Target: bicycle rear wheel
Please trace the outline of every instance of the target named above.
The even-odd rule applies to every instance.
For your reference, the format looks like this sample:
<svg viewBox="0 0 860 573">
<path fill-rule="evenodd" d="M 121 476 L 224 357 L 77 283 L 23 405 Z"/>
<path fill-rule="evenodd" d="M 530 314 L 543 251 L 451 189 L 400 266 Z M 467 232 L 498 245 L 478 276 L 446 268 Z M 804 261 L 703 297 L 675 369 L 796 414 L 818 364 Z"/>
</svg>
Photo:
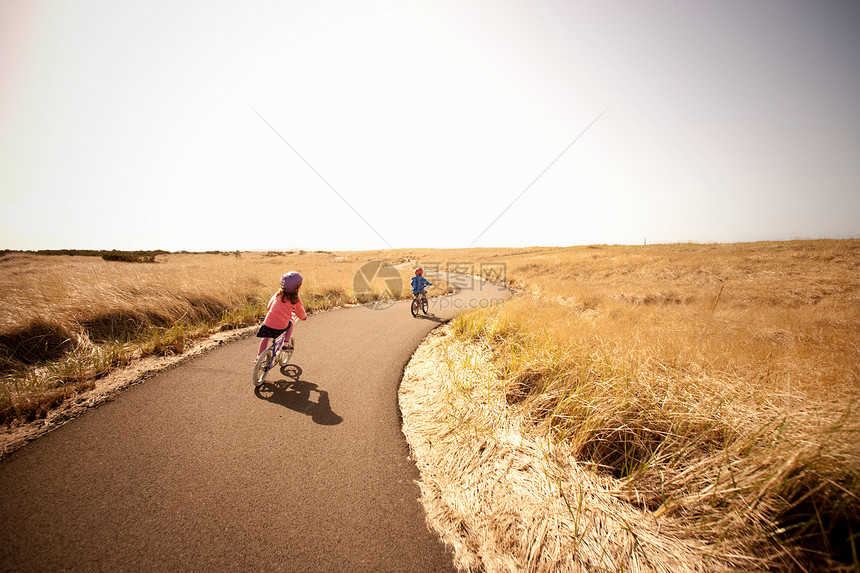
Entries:
<svg viewBox="0 0 860 573">
<path fill-rule="evenodd" d="M 419 313 L 420 305 L 418 298 L 419 297 L 414 297 L 411 306 L 411 312 L 413 316 L 413 317 L 417 317 L 418 313 Z"/>
<path fill-rule="evenodd" d="M 269 369 L 271 368 L 272 360 L 272 353 L 271 349 L 268 349 L 259 356 L 254 366 L 252 375 L 254 386 L 261 386 L 264 382 Z"/>
</svg>

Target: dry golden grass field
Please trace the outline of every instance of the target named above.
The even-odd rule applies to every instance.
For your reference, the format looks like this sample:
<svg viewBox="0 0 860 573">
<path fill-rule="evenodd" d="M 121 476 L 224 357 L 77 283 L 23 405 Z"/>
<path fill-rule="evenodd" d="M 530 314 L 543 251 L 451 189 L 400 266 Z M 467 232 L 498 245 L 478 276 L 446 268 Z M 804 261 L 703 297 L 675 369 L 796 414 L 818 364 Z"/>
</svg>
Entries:
<svg viewBox="0 0 860 573">
<path fill-rule="evenodd" d="M 514 569 L 541 570 L 857 570 L 860 518 L 860 240 L 719 245 L 598 246 L 479 254 L 477 260 L 505 259 L 509 283 L 521 293 L 505 305 L 460 316 L 435 358 L 447 362 L 446 389 L 425 411 L 441 403 L 444 439 L 432 443 L 444 466 L 458 458 L 464 467 L 459 485 L 432 483 L 443 536 L 469 530 L 463 543 L 486 557 L 493 545 L 504 558 L 486 570 L 506 570 L 516 555 Z M 548 487 L 561 510 L 552 511 L 540 500 L 540 489 Z M 537 490 L 527 488 L 527 467 L 541 466 Z M 526 442 L 545 459 L 524 459 Z M 493 474 L 491 461 L 505 456 L 504 466 Z M 686 540 L 683 551 L 670 549 L 670 540 Z M 499 484 L 513 480 L 506 499 Z M 561 549 L 551 539 L 569 539 Z M 620 526 L 626 533 L 610 543 Z M 542 509 L 526 516 L 529 505 Z M 466 260 L 469 252 L 451 255 Z"/>
<path fill-rule="evenodd" d="M 490 433 L 492 403 L 516 420 L 523 439 L 547 444 L 548 451 L 564 452 L 552 474 L 556 497 L 565 501 L 571 517 L 584 516 L 582 482 L 564 481 L 573 466 L 593 477 L 590 493 L 653 519 L 659 531 L 695 542 L 715 569 L 860 569 L 857 544 L 860 525 L 860 250 L 858 239 L 719 245 L 594 246 L 563 248 L 436 250 L 321 253 L 166 254 L 149 264 L 115 262 L 89 257 L 53 257 L 8 253 L 0 258 L 0 363 L 3 377 L 0 417 L 7 424 L 42 416 L 57 403 L 92 385 L 98 377 L 147 353 L 180 353 L 189 339 L 257 323 L 281 273 L 297 269 L 307 278 L 301 293 L 307 307 L 316 310 L 360 302 L 352 290 L 353 275 L 364 261 L 381 259 L 396 263 L 471 263 L 476 273 L 505 264 L 507 283 L 519 294 L 506 304 L 466 314 L 456 320 L 442 350 L 451 380 L 465 380 L 478 365 L 491 373 L 485 386 L 456 385 L 469 410 L 447 412 L 450 436 Z M 509 523 L 493 534 L 514 553 L 537 558 L 549 535 L 546 525 L 522 535 Z M 604 555 L 618 570 L 650 568 L 637 560 L 634 537 L 627 556 Z M 463 357 L 479 351 L 480 362 Z"/>
</svg>

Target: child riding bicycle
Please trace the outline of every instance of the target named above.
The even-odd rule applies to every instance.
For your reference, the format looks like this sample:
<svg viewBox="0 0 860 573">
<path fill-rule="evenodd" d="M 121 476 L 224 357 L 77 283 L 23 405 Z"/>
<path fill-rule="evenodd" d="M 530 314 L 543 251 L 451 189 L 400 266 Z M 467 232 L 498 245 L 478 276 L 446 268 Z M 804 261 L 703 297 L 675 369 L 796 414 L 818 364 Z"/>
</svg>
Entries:
<svg viewBox="0 0 860 573">
<path fill-rule="evenodd" d="M 298 293 L 303 280 L 302 276 L 297 272 L 292 271 L 284 274 L 279 281 L 280 291 L 275 293 L 271 298 L 268 304 L 268 311 L 263 323 L 257 331 L 256 336 L 262 338 L 257 355 L 257 359 L 267 349 L 271 339 L 277 337 L 286 332 L 285 339 L 287 345 L 291 346 L 292 317 L 294 313 L 299 320 L 306 320 L 307 316 Z"/>
</svg>

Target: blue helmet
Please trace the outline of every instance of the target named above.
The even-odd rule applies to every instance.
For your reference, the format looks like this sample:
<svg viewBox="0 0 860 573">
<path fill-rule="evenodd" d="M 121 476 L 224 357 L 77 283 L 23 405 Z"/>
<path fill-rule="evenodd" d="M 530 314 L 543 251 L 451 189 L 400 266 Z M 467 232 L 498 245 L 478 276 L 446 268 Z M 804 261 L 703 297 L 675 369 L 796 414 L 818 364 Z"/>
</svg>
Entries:
<svg viewBox="0 0 860 573">
<path fill-rule="evenodd" d="M 283 290 L 288 293 L 296 292 L 302 284 L 303 278 L 298 272 L 291 271 L 284 274 L 281 278 L 279 282 L 280 285 Z"/>
</svg>

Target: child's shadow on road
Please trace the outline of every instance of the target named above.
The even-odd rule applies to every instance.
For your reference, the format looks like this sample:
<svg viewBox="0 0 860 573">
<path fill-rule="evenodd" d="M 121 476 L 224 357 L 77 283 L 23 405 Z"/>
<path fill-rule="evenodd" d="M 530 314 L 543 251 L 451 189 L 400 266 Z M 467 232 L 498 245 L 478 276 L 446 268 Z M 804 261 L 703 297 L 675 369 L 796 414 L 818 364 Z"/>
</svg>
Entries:
<svg viewBox="0 0 860 573">
<path fill-rule="evenodd" d="M 281 369 L 281 373 L 288 378 L 266 382 L 260 386 L 255 388 L 255 395 L 260 398 L 310 416 L 315 423 L 322 425 L 336 425 L 342 422 L 343 418 L 335 413 L 331 409 L 327 392 L 319 389 L 316 384 L 306 381 L 300 380 L 301 368 L 296 365 L 289 364 Z M 312 401 L 312 394 L 316 394 L 317 402 Z"/>
</svg>

